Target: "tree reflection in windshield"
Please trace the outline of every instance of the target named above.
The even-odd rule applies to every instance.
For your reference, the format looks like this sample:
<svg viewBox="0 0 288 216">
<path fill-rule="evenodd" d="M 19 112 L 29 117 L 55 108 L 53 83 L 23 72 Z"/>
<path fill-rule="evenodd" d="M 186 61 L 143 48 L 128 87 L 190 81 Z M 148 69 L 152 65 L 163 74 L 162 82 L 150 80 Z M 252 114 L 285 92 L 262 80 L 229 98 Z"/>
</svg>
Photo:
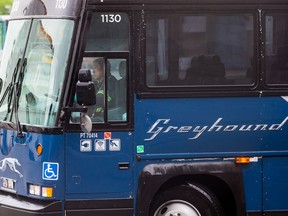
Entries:
<svg viewBox="0 0 288 216">
<path fill-rule="evenodd" d="M 35 19 L 32 24 L 29 34 L 26 34 L 26 41 L 22 41 L 24 51 L 22 56 L 17 54 L 18 59 L 23 58 L 27 62 L 26 67 L 18 70 L 19 71 L 23 70 L 23 81 L 18 87 L 18 113 L 19 119 L 22 124 L 29 124 L 45 126 L 54 126 L 59 105 L 59 99 L 67 64 L 67 60 L 72 37 L 73 25 L 73 21 L 69 20 L 41 19 Z M 0 75 L 2 79 L 11 76 L 12 73 L 8 66 L 10 63 L 8 58 L 6 66 L 2 66 Z M 9 111 L 4 103 L 0 108 L 0 120 L 5 120 L 5 116 Z M 11 48 L 4 51 L 6 56 L 10 51 L 11 59 L 16 58 L 16 54 Z M 15 25 L 19 25 L 19 21 L 15 21 Z M 11 78 L 5 79 L 7 80 L 11 82 Z"/>
</svg>

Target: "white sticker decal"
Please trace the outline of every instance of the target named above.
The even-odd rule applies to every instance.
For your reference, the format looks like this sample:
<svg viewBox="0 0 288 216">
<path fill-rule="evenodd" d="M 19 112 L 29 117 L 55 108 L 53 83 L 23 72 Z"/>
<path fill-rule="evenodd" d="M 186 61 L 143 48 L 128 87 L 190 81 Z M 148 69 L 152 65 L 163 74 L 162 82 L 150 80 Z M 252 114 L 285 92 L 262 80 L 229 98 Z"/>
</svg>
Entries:
<svg viewBox="0 0 288 216">
<path fill-rule="evenodd" d="M 16 166 L 21 166 L 21 165 L 17 159 L 15 158 L 4 158 L 4 159 L 0 161 L 0 163 L 2 163 L 0 167 L 0 171 L 1 170 L 4 172 L 6 170 L 7 166 L 9 167 L 11 171 L 17 173 L 22 179 L 23 175 L 17 170 Z"/>
<path fill-rule="evenodd" d="M 120 151 L 121 149 L 121 140 L 119 139 L 113 139 L 109 140 L 109 150 L 112 151 Z"/>
<path fill-rule="evenodd" d="M 102 139 L 97 139 L 99 140 L 95 140 L 95 151 L 106 151 L 106 140 Z"/>
<path fill-rule="evenodd" d="M 59 164 L 57 163 L 48 162 L 44 162 L 43 164 L 42 173 L 42 178 L 45 180 L 58 180 L 59 174 Z"/>
<path fill-rule="evenodd" d="M 83 152 L 88 152 L 92 151 L 92 141 L 88 139 L 84 139 L 80 140 L 80 151 Z"/>
</svg>

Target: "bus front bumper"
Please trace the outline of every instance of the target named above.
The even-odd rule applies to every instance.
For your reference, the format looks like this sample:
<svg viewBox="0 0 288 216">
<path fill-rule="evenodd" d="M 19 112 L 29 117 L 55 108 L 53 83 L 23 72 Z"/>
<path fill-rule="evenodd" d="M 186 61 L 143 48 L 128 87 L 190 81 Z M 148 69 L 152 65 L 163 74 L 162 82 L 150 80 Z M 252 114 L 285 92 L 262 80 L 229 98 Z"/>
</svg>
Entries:
<svg viewBox="0 0 288 216">
<path fill-rule="evenodd" d="M 1 191 L 0 192 L 0 215 L 7 216 L 44 216 L 42 215 L 49 216 L 62 216 L 62 206 L 63 206 L 61 201 L 45 201 L 34 199 L 24 197 L 16 195 L 17 194 L 12 194 Z"/>
</svg>

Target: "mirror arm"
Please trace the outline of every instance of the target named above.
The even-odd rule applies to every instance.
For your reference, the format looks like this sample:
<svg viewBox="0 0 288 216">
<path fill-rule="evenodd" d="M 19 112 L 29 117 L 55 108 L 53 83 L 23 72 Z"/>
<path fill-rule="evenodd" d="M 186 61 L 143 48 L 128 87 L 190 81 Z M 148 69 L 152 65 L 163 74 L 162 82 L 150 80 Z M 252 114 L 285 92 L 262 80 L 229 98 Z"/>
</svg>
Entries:
<svg viewBox="0 0 288 216">
<path fill-rule="evenodd" d="M 84 107 L 63 107 L 61 111 L 60 118 L 60 120 L 63 124 L 66 120 L 66 117 L 69 116 L 70 116 L 70 114 L 74 112 L 87 113 L 88 109 L 86 106 L 82 106 Z"/>
<path fill-rule="evenodd" d="M 83 132 L 90 133 L 92 130 L 92 125 L 93 125 L 90 117 L 86 114 L 88 110 L 89 109 L 85 106 L 81 107 L 63 107 L 61 111 L 60 117 L 60 121 L 61 121 L 64 127 L 65 128 L 68 124 L 68 120 L 67 116 L 69 116 L 74 112 L 80 112 L 80 126 Z"/>
<path fill-rule="evenodd" d="M 85 106 L 83 107 L 63 107 L 62 110 L 63 111 L 66 113 L 70 113 L 68 114 L 75 112 L 87 113 L 88 109 L 89 108 Z"/>
</svg>

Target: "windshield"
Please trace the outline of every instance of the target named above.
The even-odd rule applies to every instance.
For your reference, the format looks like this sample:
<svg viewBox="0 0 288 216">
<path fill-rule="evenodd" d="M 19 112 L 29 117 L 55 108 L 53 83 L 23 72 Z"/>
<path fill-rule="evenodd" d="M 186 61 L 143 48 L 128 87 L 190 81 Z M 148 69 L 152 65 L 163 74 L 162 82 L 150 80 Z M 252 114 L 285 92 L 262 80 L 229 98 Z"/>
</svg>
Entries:
<svg viewBox="0 0 288 216">
<path fill-rule="evenodd" d="M 12 113 L 18 110 L 19 121 L 23 124 L 27 124 L 43 126 L 56 126 L 56 116 L 59 106 L 59 99 L 63 84 L 64 74 L 66 70 L 69 50 L 71 43 L 74 21 L 70 20 L 50 19 L 35 19 L 33 20 L 20 20 L 10 21 L 7 34 L 3 57 L 0 70 L 0 84 L 1 89 L 0 98 L 0 121 L 15 122 L 15 115 Z M 17 96 L 16 100 L 13 98 L 15 94 Z M 18 106 L 13 106 L 15 101 Z"/>
</svg>

